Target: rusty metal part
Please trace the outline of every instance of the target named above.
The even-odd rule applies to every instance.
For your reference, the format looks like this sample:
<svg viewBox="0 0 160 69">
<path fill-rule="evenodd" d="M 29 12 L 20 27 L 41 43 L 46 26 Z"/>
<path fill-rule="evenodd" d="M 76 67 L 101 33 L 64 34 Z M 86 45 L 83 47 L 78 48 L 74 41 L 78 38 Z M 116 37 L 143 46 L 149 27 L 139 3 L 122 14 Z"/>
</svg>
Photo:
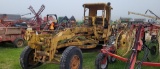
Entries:
<svg viewBox="0 0 160 69">
<path fill-rule="evenodd" d="M 24 38 L 27 42 L 31 37 L 31 33 L 33 33 L 33 31 L 31 30 L 26 30 L 24 36 Z"/>
<path fill-rule="evenodd" d="M 134 30 L 130 31 L 132 30 L 121 30 L 123 31 L 119 32 L 118 36 L 117 36 L 115 45 L 117 49 L 117 54 L 123 56 L 125 56 L 131 49 L 131 48 L 133 45 L 134 40 L 135 36 L 134 37 L 135 31 Z"/>
<path fill-rule="evenodd" d="M 20 39 L 23 39 L 23 35 L 25 34 L 22 33 L 23 29 L 19 27 L 7 27 L 1 26 L 4 24 L 0 24 L 1 28 L 0 26 L 0 42 L 5 42 L 10 41 L 14 43 L 15 45 L 15 47 L 19 47 L 23 46 L 24 42 L 23 44 L 23 40 L 20 40 L 20 41 L 16 39 L 22 38 Z"/>
<path fill-rule="evenodd" d="M 74 55 L 71 60 L 70 65 L 71 69 L 78 69 L 80 64 L 80 58 L 76 55 Z"/>
<path fill-rule="evenodd" d="M 37 29 L 38 30 L 40 30 L 39 26 L 43 23 L 42 22 L 42 17 L 41 19 L 40 15 L 43 11 L 45 8 L 45 6 L 43 4 L 37 13 L 36 13 L 32 6 L 31 5 L 28 9 L 35 15 L 31 23 L 33 24 L 34 22 L 36 27 L 37 26 L 38 26 Z"/>
</svg>

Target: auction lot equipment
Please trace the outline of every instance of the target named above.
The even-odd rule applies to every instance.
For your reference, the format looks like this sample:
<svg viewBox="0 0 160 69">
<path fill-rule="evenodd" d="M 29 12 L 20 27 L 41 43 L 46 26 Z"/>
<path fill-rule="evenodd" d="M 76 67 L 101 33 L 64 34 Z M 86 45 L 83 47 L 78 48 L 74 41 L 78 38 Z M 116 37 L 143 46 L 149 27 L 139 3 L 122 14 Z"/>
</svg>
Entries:
<svg viewBox="0 0 160 69">
<path fill-rule="evenodd" d="M 160 39 L 159 35 L 160 31 L 159 30 L 160 26 L 156 24 L 135 24 L 137 25 L 132 25 L 132 27 L 130 29 L 131 32 L 133 32 L 132 29 L 135 29 L 135 35 L 132 37 L 136 38 L 131 40 L 133 40 L 133 45 L 131 42 L 129 46 L 128 44 L 128 48 L 130 48 L 130 50 L 131 51 L 127 52 L 128 50 L 123 50 L 125 49 L 126 46 L 121 45 L 119 46 L 112 44 L 103 45 L 103 49 L 101 49 L 101 51 L 98 55 L 96 59 L 96 60 L 95 64 L 97 69 L 107 69 L 108 67 L 109 61 L 110 63 L 115 62 L 116 59 L 118 59 L 122 61 L 127 63 L 126 67 L 124 68 L 129 69 L 135 69 L 135 67 L 139 69 L 142 65 L 147 66 L 160 66 L 160 63 L 156 62 L 155 61 L 156 57 L 157 59 L 159 55 L 159 46 L 160 40 L 158 39 Z M 151 36 L 151 40 L 148 42 L 146 41 L 145 36 L 147 35 L 144 33 L 148 31 L 150 31 Z M 121 54 L 118 54 L 122 52 L 119 52 L 118 51 L 119 49 L 122 50 L 124 51 L 121 53 L 125 54 L 124 53 L 124 52 L 125 51 L 129 54 L 130 54 L 128 58 L 127 58 Z M 142 60 L 138 60 L 138 56 L 141 56 L 139 55 L 141 51 L 145 52 L 143 54 Z"/>
<path fill-rule="evenodd" d="M 14 45 L 14 47 L 20 47 L 24 46 L 24 42 L 23 35 L 25 34 L 22 33 L 22 29 L 17 27 L 0 27 L 0 42 L 12 42 Z"/>
<path fill-rule="evenodd" d="M 13 20 L 9 20 L 5 19 L 5 17 L 4 16 L 8 17 L 6 16 L 8 15 L 4 14 L 5 15 L 1 17 L 0 22 L 0 41 L 1 43 L 6 42 L 12 42 L 14 45 L 14 47 L 20 47 L 24 46 L 24 38 L 23 40 L 24 31 L 23 33 L 24 29 L 20 27 L 16 27 L 12 26 L 14 27 L 11 26 L 13 22 L 14 25 L 14 21 Z"/>
<path fill-rule="evenodd" d="M 110 19 L 111 9 L 112 9 L 109 2 L 107 5 L 106 3 L 88 3 L 90 4 L 85 4 L 83 5 L 84 9 L 84 25 L 83 25 L 79 27 L 76 26 L 71 28 L 65 28 L 64 30 L 60 30 L 57 32 L 53 31 L 55 30 L 51 30 L 47 31 L 50 33 L 46 34 L 43 34 L 44 31 L 38 32 L 35 31 L 35 33 L 31 35 L 31 37 L 28 42 L 28 46 L 25 48 L 21 54 L 20 59 L 20 63 L 23 69 L 27 69 L 32 68 L 39 66 L 44 63 L 60 63 L 60 69 L 82 69 L 82 53 L 80 49 L 78 48 L 86 49 L 95 48 L 100 41 L 102 41 L 105 43 L 107 42 L 108 38 L 111 34 L 111 27 L 109 23 Z M 58 51 L 57 49 L 63 48 L 66 47 L 67 47 L 62 54 L 62 56 L 57 55 Z M 100 15 L 96 15 L 99 14 L 98 11 L 101 11 L 102 14 Z M 86 15 L 87 11 L 88 9 L 88 15 Z"/>
</svg>

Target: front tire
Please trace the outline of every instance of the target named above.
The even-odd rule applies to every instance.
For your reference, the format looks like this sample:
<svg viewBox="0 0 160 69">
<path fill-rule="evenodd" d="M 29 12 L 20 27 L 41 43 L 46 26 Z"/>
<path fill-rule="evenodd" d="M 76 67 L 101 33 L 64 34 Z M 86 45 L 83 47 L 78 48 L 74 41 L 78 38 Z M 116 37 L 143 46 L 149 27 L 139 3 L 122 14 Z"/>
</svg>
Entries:
<svg viewBox="0 0 160 69">
<path fill-rule="evenodd" d="M 95 63 L 96 69 L 108 69 L 108 61 L 106 55 L 102 53 L 99 53 L 97 56 Z"/>
<path fill-rule="evenodd" d="M 43 63 L 39 62 L 34 61 L 34 52 L 36 51 L 28 46 L 26 46 L 22 52 L 20 56 L 20 64 L 22 68 L 23 69 L 31 69 L 39 66 Z"/>
<path fill-rule="evenodd" d="M 82 63 L 83 61 L 82 56 L 82 52 L 79 48 L 74 46 L 69 46 L 71 47 L 66 48 L 62 54 L 61 60 L 60 63 L 60 69 L 82 69 Z"/>
</svg>

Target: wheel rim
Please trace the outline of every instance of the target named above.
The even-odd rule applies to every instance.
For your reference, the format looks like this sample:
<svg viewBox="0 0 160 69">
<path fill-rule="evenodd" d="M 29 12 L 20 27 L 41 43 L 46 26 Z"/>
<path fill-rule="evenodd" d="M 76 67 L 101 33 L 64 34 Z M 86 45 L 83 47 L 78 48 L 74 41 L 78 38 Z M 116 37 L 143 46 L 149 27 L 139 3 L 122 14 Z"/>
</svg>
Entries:
<svg viewBox="0 0 160 69">
<path fill-rule="evenodd" d="M 30 67 L 34 66 L 33 67 L 37 64 L 39 63 L 35 61 L 34 60 L 34 51 L 31 51 L 28 57 L 28 66 Z"/>
<path fill-rule="evenodd" d="M 111 56 L 111 60 L 114 61 L 117 59 L 113 57 L 112 58 Z"/>
<path fill-rule="evenodd" d="M 127 55 L 131 48 L 133 44 L 134 40 L 134 33 L 135 35 L 134 31 L 127 30 L 125 31 L 121 31 L 118 36 L 116 40 L 116 42 L 117 54 L 122 55 L 120 56 L 124 56 Z"/>
<path fill-rule="evenodd" d="M 117 48 L 118 54 L 123 56 L 124 54 L 124 52 L 125 54 L 128 48 L 127 41 L 127 32 L 123 31 L 121 33 L 120 31 L 119 37 L 117 39 Z"/>
<path fill-rule="evenodd" d="M 20 47 L 23 45 L 23 41 L 21 40 L 20 39 L 17 43 L 17 46 Z"/>
<path fill-rule="evenodd" d="M 149 53 L 148 57 L 149 61 L 156 61 L 157 62 L 156 58 L 158 58 L 159 50 L 159 44 L 157 40 L 158 39 L 154 39 L 154 40 L 149 41 L 151 42 L 146 43 L 149 49 Z"/>
<path fill-rule="evenodd" d="M 37 63 L 34 61 L 33 60 L 34 56 L 33 55 L 28 57 L 29 61 L 29 65 L 31 65 L 31 66 Z"/>
<path fill-rule="evenodd" d="M 79 56 L 75 55 L 74 55 L 71 60 L 71 61 L 70 65 L 71 69 L 78 69 L 80 65 L 80 60 Z"/>
<path fill-rule="evenodd" d="M 107 59 L 105 63 L 101 63 L 101 67 L 102 69 L 106 68 L 107 64 Z M 103 60 L 102 59 L 102 61 L 103 61 Z"/>
</svg>

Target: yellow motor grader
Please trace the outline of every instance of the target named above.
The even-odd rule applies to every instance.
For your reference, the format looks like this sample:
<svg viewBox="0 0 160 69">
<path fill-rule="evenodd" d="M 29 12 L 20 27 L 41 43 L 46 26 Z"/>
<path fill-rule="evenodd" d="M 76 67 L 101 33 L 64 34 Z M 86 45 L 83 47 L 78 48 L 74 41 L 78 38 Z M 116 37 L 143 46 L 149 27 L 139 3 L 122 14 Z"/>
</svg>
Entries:
<svg viewBox="0 0 160 69">
<path fill-rule="evenodd" d="M 54 30 L 50 30 L 47 32 L 50 32 L 46 34 L 42 33 L 45 31 L 41 31 L 41 33 L 37 33 L 35 30 L 35 33 L 31 35 L 31 37 L 28 41 L 28 47 L 27 45 L 21 54 L 20 58 L 20 62 L 21 66 L 23 69 L 28 69 L 33 68 L 39 66 L 44 63 L 60 63 L 60 69 L 82 69 L 82 61 L 83 63 L 82 57 L 82 53 L 80 49 L 78 48 L 85 49 L 95 48 L 100 41 L 103 41 L 105 44 L 108 40 L 110 35 L 111 35 L 112 31 L 110 24 L 109 24 L 111 12 L 112 6 L 111 8 L 110 3 L 86 3 L 88 4 L 83 4 L 84 10 L 84 23 L 83 25 L 78 27 L 66 28 L 63 30 L 58 31 L 54 32 Z M 62 56 L 60 56 L 56 53 L 58 53 L 57 49 L 63 48 L 67 47 L 62 54 Z"/>
</svg>

